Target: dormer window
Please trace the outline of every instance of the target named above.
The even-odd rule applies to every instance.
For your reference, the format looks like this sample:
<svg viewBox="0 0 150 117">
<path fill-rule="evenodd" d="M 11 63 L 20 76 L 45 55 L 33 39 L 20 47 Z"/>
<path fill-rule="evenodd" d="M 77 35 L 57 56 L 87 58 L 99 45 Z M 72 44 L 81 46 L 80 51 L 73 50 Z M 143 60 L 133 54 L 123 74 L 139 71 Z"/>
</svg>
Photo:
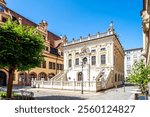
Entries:
<svg viewBox="0 0 150 117">
<path fill-rule="evenodd" d="M 4 12 L 4 8 L 0 3 L 0 11 L 3 12 Z"/>
</svg>

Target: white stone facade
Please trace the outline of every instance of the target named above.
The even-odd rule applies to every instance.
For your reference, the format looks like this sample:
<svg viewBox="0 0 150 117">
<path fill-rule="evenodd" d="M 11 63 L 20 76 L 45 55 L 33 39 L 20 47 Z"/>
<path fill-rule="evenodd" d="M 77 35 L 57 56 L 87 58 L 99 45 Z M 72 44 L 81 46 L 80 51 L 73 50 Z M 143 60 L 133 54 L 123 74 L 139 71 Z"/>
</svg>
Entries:
<svg viewBox="0 0 150 117">
<path fill-rule="evenodd" d="M 124 79 L 123 78 L 124 74 L 123 65 L 124 56 L 123 49 L 117 37 L 114 33 L 113 24 L 111 23 L 109 28 L 107 32 L 103 33 L 98 33 L 95 35 L 89 35 L 88 37 L 82 38 L 82 37 L 78 40 L 72 40 L 72 42 L 66 43 L 64 47 L 64 70 L 67 75 L 67 81 L 81 81 L 82 79 L 82 72 L 83 74 L 83 81 L 88 81 L 89 83 L 94 81 L 98 81 L 101 82 L 101 86 L 104 88 L 108 88 L 121 84 Z M 87 58 L 87 62 L 82 66 L 82 59 L 86 57 Z"/>
<path fill-rule="evenodd" d="M 125 54 L 124 65 L 125 78 L 128 79 L 130 73 L 133 65 L 134 63 L 140 61 L 142 58 L 143 60 L 142 56 L 143 52 L 143 48 L 133 48 L 135 49 L 131 49 L 125 50 Z"/>
</svg>

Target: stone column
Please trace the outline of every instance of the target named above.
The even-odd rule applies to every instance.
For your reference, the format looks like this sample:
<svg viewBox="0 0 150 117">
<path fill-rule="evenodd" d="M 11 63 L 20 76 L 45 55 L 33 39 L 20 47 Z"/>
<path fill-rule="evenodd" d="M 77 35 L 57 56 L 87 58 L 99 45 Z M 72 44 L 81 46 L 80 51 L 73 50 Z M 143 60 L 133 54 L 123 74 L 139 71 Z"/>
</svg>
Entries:
<svg viewBox="0 0 150 117">
<path fill-rule="evenodd" d="M 44 78 L 41 78 L 42 84 L 41 84 L 43 88 L 44 86 Z"/>
</svg>

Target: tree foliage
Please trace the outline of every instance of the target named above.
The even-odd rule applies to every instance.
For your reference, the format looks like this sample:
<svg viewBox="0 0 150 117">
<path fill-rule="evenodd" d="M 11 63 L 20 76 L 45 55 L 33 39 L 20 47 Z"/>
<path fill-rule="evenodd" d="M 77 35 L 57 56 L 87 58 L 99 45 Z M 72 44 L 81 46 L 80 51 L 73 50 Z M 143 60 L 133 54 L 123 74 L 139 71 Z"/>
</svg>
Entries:
<svg viewBox="0 0 150 117">
<path fill-rule="evenodd" d="M 36 67 L 40 65 L 42 60 L 43 60 L 42 53 L 42 52 L 44 48 L 44 40 L 42 35 L 38 32 L 36 28 L 31 27 L 22 25 L 17 22 L 13 22 L 10 20 L 8 20 L 8 21 L 0 26 L 0 68 L 7 68 L 9 73 L 9 78 L 7 88 L 7 97 L 11 98 L 12 85 L 14 77 L 14 74 L 15 70 L 21 71 Z"/>
<path fill-rule="evenodd" d="M 13 66 L 18 70 L 25 70 L 36 67 L 37 66 L 41 63 L 42 57 L 42 51 L 44 48 L 43 38 L 40 33 L 38 33 L 36 29 L 32 27 L 24 26 L 15 22 L 9 20 L 1 26 L 0 27 L 0 66 L 9 68 L 7 67 Z"/>
<path fill-rule="evenodd" d="M 132 68 L 131 73 L 129 76 L 129 82 L 133 83 L 137 85 L 138 85 L 142 93 L 146 93 L 144 92 L 147 91 L 147 86 L 150 81 L 150 66 L 145 66 L 143 62 L 141 61 L 136 63 L 135 63 Z"/>
</svg>

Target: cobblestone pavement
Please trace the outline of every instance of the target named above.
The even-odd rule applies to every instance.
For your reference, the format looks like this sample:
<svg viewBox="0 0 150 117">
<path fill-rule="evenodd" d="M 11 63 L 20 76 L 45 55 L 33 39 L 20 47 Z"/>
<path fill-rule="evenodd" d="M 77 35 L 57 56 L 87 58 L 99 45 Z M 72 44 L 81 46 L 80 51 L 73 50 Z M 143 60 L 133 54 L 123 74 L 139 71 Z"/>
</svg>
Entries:
<svg viewBox="0 0 150 117">
<path fill-rule="evenodd" d="M 85 92 L 84 90 L 84 94 L 81 94 L 81 91 L 76 91 L 62 90 L 50 89 L 34 88 L 27 88 L 24 90 L 31 91 L 34 93 L 34 97 L 38 100 L 129 100 L 134 98 L 134 95 L 129 91 L 135 88 L 134 86 L 126 86 L 125 89 L 125 93 L 124 91 L 124 87 L 110 89 L 105 91 L 97 92 Z"/>
</svg>

